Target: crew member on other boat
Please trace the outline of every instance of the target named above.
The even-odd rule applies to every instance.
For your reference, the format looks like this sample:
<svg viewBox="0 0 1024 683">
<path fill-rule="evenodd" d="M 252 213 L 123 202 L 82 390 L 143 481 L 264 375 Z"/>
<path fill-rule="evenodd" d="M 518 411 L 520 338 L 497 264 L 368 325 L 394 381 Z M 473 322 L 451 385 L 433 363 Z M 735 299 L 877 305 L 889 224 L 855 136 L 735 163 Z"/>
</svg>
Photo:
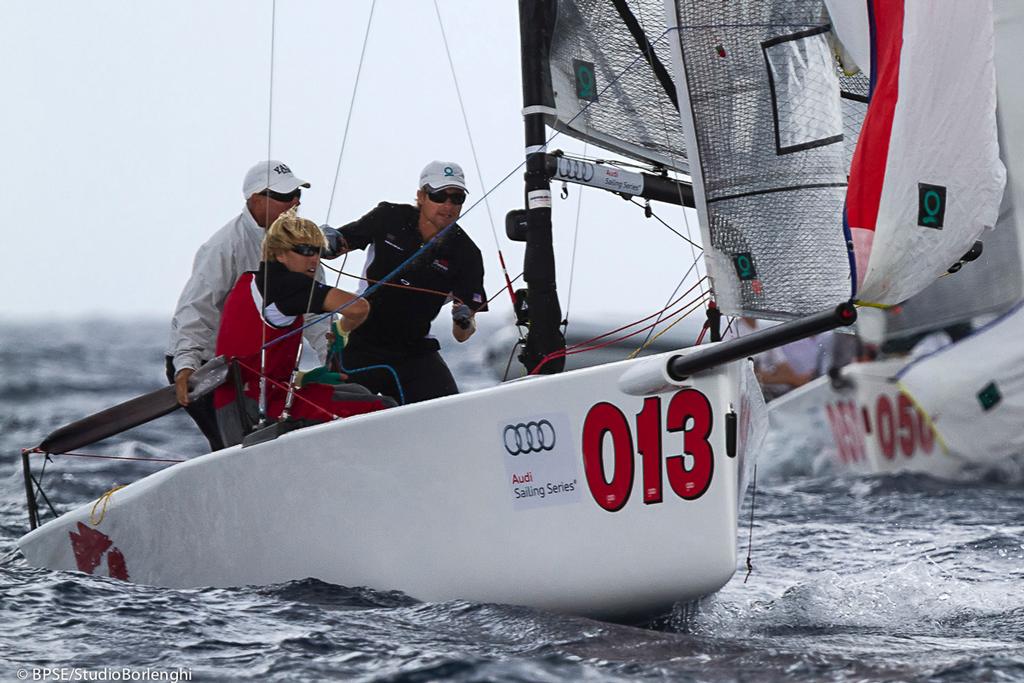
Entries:
<svg viewBox="0 0 1024 683">
<path fill-rule="evenodd" d="M 459 342 L 466 342 L 476 330 L 475 314 L 488 308 L 483 285 L 484 270 L 481 253 L 470 237 L 456 223 L 468 193 L 462 168 L 457 163 L 433 161 L 420 174 L 415 206 L 382 202 L 363 217 L 338 229 L 344 239 L 341 251 L 369 248 L 364 274 L 368 279 L 360 293 L 398 268 L 397 276 L 370 294 L 373 307 L 367 322 L 352 333 L 344 350 L 342 368 L 372 390 L 410 403 L 458 393 L 457 384 L 439 352 L 439 341 L 430 335 L 431 324 L 447 301 L 452 301 L 452 336 Z M 406 263 L 425 244 L 425 251 Z M 398 386 L 390 369 L 398 376 Z M 373 366 L 378 368 L 358 371 Z"/>
<path fill-rule="evenodd" d="M 241 213 L 226 224 L 198 249 L 194 260 L 192 273 L 179 298 L 172 321 L 166 360 L 167 380 L 176 386 L 177 401 L 186 408 L 209 442 L 212 451 L 222 448 L 211 396 L 207 395 L 190 403 L 188 396 L 188 381 L 195 370 L 214 357 L 215 341 L 226 296 L 242 273 L 258 268 L 261 260 L 260 250 L 265 231 L 282 213 L 300 204 L 301 188 L 310 188 L 309 183 L 295 176 L 289 167 L 281 161 L 270 160 L 257 163 L 246 173 L 242 187 L 245 206 Z M 305 330 L 306 338 L 324 359 L 328 343 L 324 336 L 328 327 L 325 323 Z"/>
<path fill-rule="evenodd" d="M 826 371 L 831 364 L 832 332 L 825 332 L 784 345 L 758 354 L 754 359 L 755 372 L 767 400 L 773 399 L 809 382 Z M 737 320 L 737 332 L 739 337 L 759 330 L 759 323 L 755 318 L 742 317 Z"/>
<path fill-rule="evenodd" d="M 217 387 L 213 395 L 220 435 L 224 445 L 236 445 L 256 423 L 261 372 L 267 379 L 267 417 L 274 420 L 282 415 L 301 343 L 300 331 L 306 313 L 332 312 L 339 309 L 342 317 L 334 326 L 334 333 L 343 339 L 365 321 L 370 309 L 369 303 L 359 296 L 315 280 L 325 237 L 314 222 L 296 216 L 293 208 L 278 217 L 266 232 L 262 248 L 263 259 L 257 271 L 242 273 L 226 299 L 215 349 L 217 354 L 236 361 L 239 378 Z M 379 410 L 394 404 L 356 384 L 326 384 L 312 383 L 295 390 L 288 417 L 294 420 L 318 422 Z M 236 387 L 242 387 L 243 396 L 240 401 Z"/>
</svg>

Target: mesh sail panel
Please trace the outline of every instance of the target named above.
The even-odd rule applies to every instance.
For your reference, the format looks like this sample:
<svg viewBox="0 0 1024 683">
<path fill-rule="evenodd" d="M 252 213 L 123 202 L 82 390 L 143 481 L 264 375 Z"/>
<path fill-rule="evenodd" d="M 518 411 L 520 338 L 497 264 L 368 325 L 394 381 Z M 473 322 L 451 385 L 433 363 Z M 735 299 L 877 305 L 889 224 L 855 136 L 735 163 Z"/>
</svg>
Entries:
<svg viewBox="0 0 1024 683">
<path fill-rule="evenodd" d="M 705 255 L 719 305 L 725 313 L 780 319 L 820 311 L 850 298 L 851 290 L 848 255 L 842 224 L 849 153 L 844 146 L 844 108 L 836 66 L 828 42 L 828 25 L 819 0 L 785 0 L 751 3 L 680 0 L 666 3 L 680 28 L 673 40 L 681 102 L 690 106 L 683 114 L 684 126 L 691 127 L 690 160 L 705 245 Z M 856 120 L 855 110 L 846 117 Z"/>
<path fill-rule="evenodd" d="M 549 63 L 553 98 L 557 115 L 548 117 L 548 124 L 557 130 L 635 159 L 683 172 L 688 171 L 683 134 L 675 102 L 675 88 L 671 75 L 670 35 L 665 35 L 663 0 L 558 0 Z"/>
</svg>

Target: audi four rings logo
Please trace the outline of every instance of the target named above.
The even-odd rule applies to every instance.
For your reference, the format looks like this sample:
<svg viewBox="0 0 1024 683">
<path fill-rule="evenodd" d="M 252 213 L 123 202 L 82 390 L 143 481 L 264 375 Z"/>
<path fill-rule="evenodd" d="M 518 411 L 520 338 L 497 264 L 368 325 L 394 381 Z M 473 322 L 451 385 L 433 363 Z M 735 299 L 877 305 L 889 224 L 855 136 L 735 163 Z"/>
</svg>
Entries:
<svg viewBox="0 0 1024 683">
<path fill-rule="evenodd" d="M 519 423 L 505 426 L 503 433 L 504 446 L 509 454 L 514 456 L 522 454 L 552 450 L 556 442 L 555 430 L 548 420 L 544 419 L 536 422 Z"/>
<path fill-rule="evenodd" d="M 558 162 L 558 177 L 562 178 L 578 180 L 588 182 L 594 178 L 595 172 L 595 167 L 591 163 L 568 159 L 560 158 Z"/>
</svg>

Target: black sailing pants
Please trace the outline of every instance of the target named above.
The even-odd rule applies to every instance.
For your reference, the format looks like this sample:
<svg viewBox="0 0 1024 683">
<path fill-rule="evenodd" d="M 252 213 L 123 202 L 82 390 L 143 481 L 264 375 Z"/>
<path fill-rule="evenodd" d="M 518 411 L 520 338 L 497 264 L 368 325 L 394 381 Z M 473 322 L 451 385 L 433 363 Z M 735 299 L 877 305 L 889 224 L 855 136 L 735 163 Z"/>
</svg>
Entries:
<svg viewBox="0 0 1024 683">
<path fill-rule="evenodd" d="M 351 381 L 365 386 L 373 392 L 392 397 L 397 401 L 409 404 L 458 393 L 458 387 L 447 365 L 437 351 L 414 355 L 402 356 L 365 349 L 353 349 L 345 348 L 342 354 L 344 369 L 349 375 Z M 377 365 L 388 365 L 396 371 L 401 388 L 402 399 L 392 373 L 383 368 L 361 371 L 355 369 Z"/>
</svg>

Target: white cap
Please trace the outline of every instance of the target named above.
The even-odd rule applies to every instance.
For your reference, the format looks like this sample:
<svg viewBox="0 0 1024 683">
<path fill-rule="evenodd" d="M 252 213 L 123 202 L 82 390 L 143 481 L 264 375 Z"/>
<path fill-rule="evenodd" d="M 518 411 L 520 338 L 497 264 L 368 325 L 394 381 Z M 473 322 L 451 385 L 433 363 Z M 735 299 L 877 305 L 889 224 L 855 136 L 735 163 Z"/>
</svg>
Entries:
<svg viewBox="0 0 1024 683">
<path fill-rule="evenodd" d="M 465 177 L 461 166 L 453 162 L 432 161 L 420 172 L 419 189 L 428 188 L 430 192 L 448 188 L 458 188 L 468 192 L 465 182 Z"/>
<path fill-rule="evenodd" d="M 310 183 L 296 177 L 288 166 L 279 160 L 270 160 L 257 163 L 247 172 L 243 184 L 243 196 L 247 199 L 253 195 L 268 189 L 279 193 L 289 193 L 300 187 L 309 188 Z"/>
</svg>

